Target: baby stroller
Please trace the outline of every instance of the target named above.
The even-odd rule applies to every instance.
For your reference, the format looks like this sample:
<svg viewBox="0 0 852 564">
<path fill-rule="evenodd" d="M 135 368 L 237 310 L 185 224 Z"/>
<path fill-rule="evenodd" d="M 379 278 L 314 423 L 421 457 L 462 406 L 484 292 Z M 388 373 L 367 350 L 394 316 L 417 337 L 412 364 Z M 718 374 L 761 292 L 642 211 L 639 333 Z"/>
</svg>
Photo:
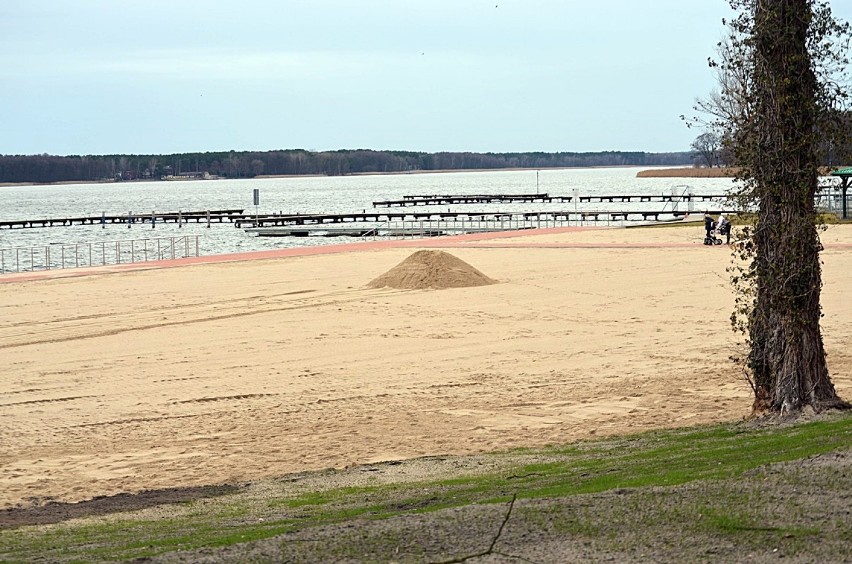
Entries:
<svg viewBox="0 0 852 564">
<path fill-rule="evenodd" d="M 713 220 L 711 229 L 708 236 L 705 237 L 703 245 L 722 245 L 723 241 L 715 236 L 716 233 L 719 233 L 718 228 L 718 222 L 714 221 Z"/>
</svg>

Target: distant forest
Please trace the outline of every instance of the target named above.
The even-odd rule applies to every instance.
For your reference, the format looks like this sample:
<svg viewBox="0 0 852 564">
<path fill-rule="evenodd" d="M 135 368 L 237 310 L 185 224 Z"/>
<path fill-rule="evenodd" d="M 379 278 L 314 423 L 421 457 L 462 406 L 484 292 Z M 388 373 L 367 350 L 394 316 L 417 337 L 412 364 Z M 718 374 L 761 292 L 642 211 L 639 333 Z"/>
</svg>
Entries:
<svg viewBox="0 0 852 564">
<path fill-rule="evenodd" d="M 265 175 L 318 175 L 337 176 L 353 174 L 448 170 L 521 168 L 538 169 L 563 167 L 616 166 L 693 165 L 693 152 L 656 153 L 611 151 L 579 153 L 560 152 L 498 153 L 448 152 L 430 153 L 394 151 L 350 150 L 316 152 L 294 149 L 262 152 L 214 152 L 161 155 L 98 155 L 76 156 L 30 155 L 0 155 L 0 183 L 46 183 L 76 181 L 120 181 L 144 179 L 195 178 L 219 177 L 228 178 L 250 178 Z"/>
</svg>

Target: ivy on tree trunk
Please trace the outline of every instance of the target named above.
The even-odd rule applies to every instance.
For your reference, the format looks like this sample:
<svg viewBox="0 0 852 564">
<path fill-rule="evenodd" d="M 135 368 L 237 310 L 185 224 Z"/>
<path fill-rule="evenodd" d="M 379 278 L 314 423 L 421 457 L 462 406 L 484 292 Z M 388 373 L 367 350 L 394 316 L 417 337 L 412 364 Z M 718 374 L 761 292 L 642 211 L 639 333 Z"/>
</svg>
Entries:
<svg viewBox="0 0 852 564">
<path fill-rule="evenodd" d="M 749 83 L 748 110 L 736 125 L 734 153 L 758 212 L 749 249 L 753 254 L 750 270 L 754 288 L 754 302 L 748 318 L 750 352 L 748 360 L 755 393 L 754 412 L 799 413 L 806 405 L 818 410 L 851 407 L 837 396 L 829 375 L 820 327 L 821 309 L 820 301 L 821 285 L 820 245 L 814 198 L 818 185 L 819 148 L 820 88 L 809 47 L 814 21 L 813 2 L 808 0 L 756 0 L 751 3 L 750 35 L 745 38 L 753 75 Z"/>
</svg>

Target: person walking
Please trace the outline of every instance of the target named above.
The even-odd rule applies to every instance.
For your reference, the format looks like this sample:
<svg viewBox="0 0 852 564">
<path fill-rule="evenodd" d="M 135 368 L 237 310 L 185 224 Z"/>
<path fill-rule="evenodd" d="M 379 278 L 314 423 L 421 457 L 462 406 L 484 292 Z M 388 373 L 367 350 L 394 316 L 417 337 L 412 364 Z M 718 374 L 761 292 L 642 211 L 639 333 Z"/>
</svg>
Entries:
<svg viewBox="0 0 852 564">
<path fill-rule="evenodd" d="M 713 231 L 715 227 L 715 222 L 707 210 L 704 215 L 705 232 L 705 236 L 704 245 L 713 245 Z"/>
<path fill-rule="evenodd" d="M 730 245 L 731 229 L 731 224 L 729 220 L 723 215 L 721 215 L 718 224 L 719 235 L 726 235 L 726 244 Z"/>
</svg>

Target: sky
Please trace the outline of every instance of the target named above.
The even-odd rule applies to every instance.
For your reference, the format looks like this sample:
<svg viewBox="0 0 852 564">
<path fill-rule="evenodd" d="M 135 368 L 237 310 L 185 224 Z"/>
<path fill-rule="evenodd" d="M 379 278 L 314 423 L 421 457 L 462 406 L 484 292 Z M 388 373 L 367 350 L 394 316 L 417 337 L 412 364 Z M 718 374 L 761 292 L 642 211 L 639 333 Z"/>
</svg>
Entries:
<svg viewBox="0 0 852 564">
<path fill-rule="evenodd" d="M 731 15 L 725 0 L 250 0 L 0 0 L 0 154 L 132 154 L 304 148 L 313 151 L 360 148 L 382 150 L 506 152 L 537 151 L 685 151 L 698 133 L 686 127 L 678 116 L 691 113 L 695 98 L 706 95 L 715 85 L 707 61 L 724 32 L 722 19 Z M 833 1 L 835 13 L 852 12 L 852 0 Z"/>
</svg>

